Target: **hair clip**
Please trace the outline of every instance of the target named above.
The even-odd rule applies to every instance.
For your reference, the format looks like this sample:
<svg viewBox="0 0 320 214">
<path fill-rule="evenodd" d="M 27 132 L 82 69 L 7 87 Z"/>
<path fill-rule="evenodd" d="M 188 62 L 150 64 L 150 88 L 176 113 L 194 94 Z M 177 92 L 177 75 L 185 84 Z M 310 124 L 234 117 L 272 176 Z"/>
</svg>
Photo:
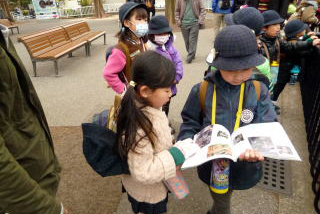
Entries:
<svg viewBox="0 0 320 214">
<path fill-rule="evenodd" d="M 129 83 L 130 86 L 135 87 L 136 85 L 136 83 L 135 82 L 131 80 Z"/>
</svg>

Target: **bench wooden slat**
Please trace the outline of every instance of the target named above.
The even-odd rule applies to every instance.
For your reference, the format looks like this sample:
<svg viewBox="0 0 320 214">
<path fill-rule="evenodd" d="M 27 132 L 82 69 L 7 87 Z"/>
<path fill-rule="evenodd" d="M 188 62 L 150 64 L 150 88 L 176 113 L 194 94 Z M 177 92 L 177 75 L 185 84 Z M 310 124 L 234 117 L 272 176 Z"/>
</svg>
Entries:
<svg viewBox="0 0 320 214">
<path fill-rule="evenodd" d="M 85 45 L 86 42 L 82 41 L 74 41 L 76 42 L 71 42 L 59 47 L 45 53 L 37 57 L 41 59 L 55 58 L 59 58 L 59 57 L 64 55 L 75 49 L 80 47 L 84 45 Z"/>
<path fill-rule="evenodd" d="M 67 54 L 72 54 L 73 51 L 85 45 L 86 45 L 86 54 L 90 56 L 90 42 L 103 35 L 105 36 L 105 31 L 91 31 L 87 22 L 83 21 L 53 28 L 48 30 L 27 35 L 28 36 L 20 37 L 17 40 L 22 42 L 26 47 L 31 57 L 33 64 L 35 77 L 36 75 L 36 61 L 43 60 L 54 60 L 55 70 L 57 76 L 58 74 L 58 70 L 57 59 Z"/>
</svg>

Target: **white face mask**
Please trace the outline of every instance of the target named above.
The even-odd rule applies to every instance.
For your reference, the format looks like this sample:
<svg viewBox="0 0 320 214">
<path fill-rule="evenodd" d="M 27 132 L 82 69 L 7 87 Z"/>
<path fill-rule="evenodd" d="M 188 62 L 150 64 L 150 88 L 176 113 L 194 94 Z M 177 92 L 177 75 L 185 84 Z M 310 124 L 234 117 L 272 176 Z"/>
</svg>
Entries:
<svg viewBox="0 0 320 214">
<path fill-rule="evenodd" d="M 162 36 L 158 35 L 155 35 L 154 38 L 154 40 L 157 44 L 162 45 L 166 44 L 170 37 L 170 35 L 160 35 Z"/>
<path fill-rule="evenodd" d="M 130 21 L 131 23 L 131 24 L 135 25 L 136 29 L 135 32 L 132 32 L 139 38 L 140 38 L 146 35 L 149 29 L 148 28 L 148 23 L 136 23 L 136 24 Z"/>
</svg>

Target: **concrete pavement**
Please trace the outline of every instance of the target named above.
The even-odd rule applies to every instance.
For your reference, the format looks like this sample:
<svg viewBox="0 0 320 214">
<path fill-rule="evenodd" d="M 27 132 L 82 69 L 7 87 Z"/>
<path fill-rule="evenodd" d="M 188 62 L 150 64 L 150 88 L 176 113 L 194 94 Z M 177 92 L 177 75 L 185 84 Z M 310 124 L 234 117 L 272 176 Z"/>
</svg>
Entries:
<svg viewBox="0 0 320 214">
<path fill-rule="evenodd" d="M 38 63 L 38 77 L 32 79 L 44 108 L 50 126 L 79 126 L 82 122 L 90 121 L 93 114 L 104 109 L 112 104 L 114 94 L 111 89 L 107 89 L 102 78 L 102 72 L 105 61 L 104 57 L 107 46 L 103 46 L 103 38 L 92 43 L 91 57 L 86 57 L 83 48 L 75 51 L 72 58 L 65 57 L 59 60 L 60 77 L 54 77 L 53 62 Z M 280 119 L 303 160 L 302 162 L 291 162 L 292 169 L 293 195 L 289 196 L 273 193 L 257 187 L 244 191 L 235 191 L 232 204 L 234 214 L 314 214 L 313 203 L 314 196 L 311 190 L 311 177 L 309 171 L 307 145 L 299 90 L 298 86 L 288 86 L 281 96 L 279 101 L 282 111 Z M 172 99 L 169 117 L 177 131 L 181 121 L 180 112 L 192 86 L 201 81 L 206 67 L 205 58 L 212 46 L 212 29 L 205 29 L 200 31 L 197 56 L 192 64 L 184 64 L 185 74 L 178 86 L 178 95 Z M 83 196 L 75 195 L 79 193 L 74 185 L 81 188 L 78 178 L 82 168 L 70 166 L 70 164 L 79 165 L 81 153 L 81 135 L 77 135 L 76 142 L 69 149 L 77 149 L 76 153 L 71 153 L 72 157 L 64 158 L 70 154 L 63 152 L 58 154 L 68 170 L 64 172 L 68 180 L 62 179 L 61 183 L 63 188 L 60 195 L 61 200 L 66 202 L 66 206 L 79 206 L 71 209 L 75 214 L 88 213 L 87 207 L 79 205 L 94 203 L 102 196 L 98 193 L 86 197 L 86 193 L 82 191 Z M 185 175 L 191 189 L 191 194 L 184 200 L 180 201 L 170 198 L 169 206 L 169 213 L 185 214 L 194 213 L 204 214 L 211 205 L 211 199 L 208 190 L 197 178 L 195 170 L 186 170 Z M 117 44 L 114 36 L 118 29 L 118 24 L 116 16 L 99 20 L 87 19 L 92 30 L 107 30 L 107 45 Z M 64 20 L 32 20 L 21 24 L 21 33 L 25 34 L 55 26 L 76 21 L 72 19 Z M 12 38 L 18 52 L 28 71 L 32 76 L 32 65 L 28 54 L 22 43 L 16 43 L 16 33 Z M 186 54 L 181 33 L 177 32 L 175 45 L 185 62 Z M 118 214 L 130 213 L 130 208 L 124 193 L 118 207 Z M 108 179 L 96 178 L 85 183 L 90 186 L 99 183 L 99 188 L 95 191 L 103 191 L 103 183 Z M 68 143 L 62 140 L 56 147 L 66 147 Z M 94 213 L 111 213 L 107 210 L 102 209 Z M 113 197 L 117 194 L 110 194 L 102 197 Z M 101 202 L 98 206 L 105 206 Z M 68 135 L 68 131 L 62 134 Z"/>
</svg>

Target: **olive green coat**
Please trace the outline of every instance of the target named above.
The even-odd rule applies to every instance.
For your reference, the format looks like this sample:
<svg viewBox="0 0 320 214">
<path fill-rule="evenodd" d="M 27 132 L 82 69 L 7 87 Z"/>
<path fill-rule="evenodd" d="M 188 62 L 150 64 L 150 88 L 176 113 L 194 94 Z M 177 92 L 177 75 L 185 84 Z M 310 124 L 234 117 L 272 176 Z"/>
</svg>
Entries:
<svg viewBox="0 0 320 214">
<path fill-rule="evenodd" d="M 7 48 L 3 35 L 0 30 L 0 213 L 7 212 L 11 214 L 60 214 L 61 210 L 61 205 L 55 199 L 55 195 L 58 185 L 60 168 L 56 157 L 54 153 L 53 144 L 46 119 L 41 104 L 27 72 L 18 56 L 14 47 L 9 39 L 9 48 Z"/>
</svg>

